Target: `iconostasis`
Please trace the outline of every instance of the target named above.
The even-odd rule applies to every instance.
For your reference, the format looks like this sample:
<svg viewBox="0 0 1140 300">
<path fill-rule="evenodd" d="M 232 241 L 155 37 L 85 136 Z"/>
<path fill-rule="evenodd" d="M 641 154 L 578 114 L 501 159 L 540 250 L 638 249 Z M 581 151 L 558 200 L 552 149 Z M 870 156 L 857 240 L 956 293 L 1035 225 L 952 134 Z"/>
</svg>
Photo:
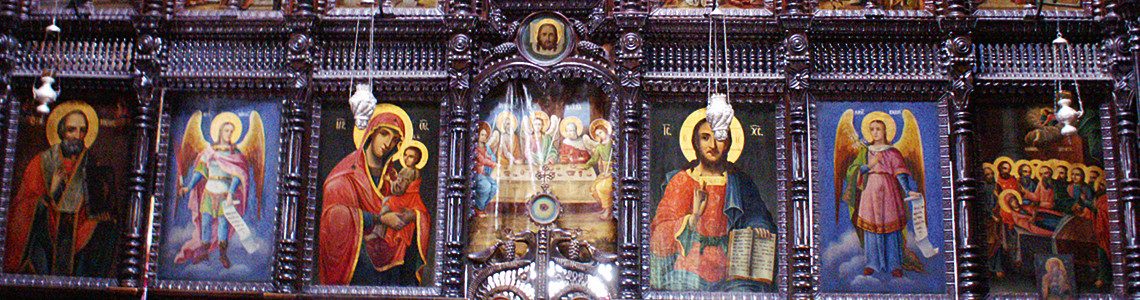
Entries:
<svg viewBox="0 0 1140 300">
<path fill-rule="evenodd" d="M 171 298 L 761 299 L 1124 299 L 1140 294 L 1132 265 L 1140 265 L 1140 245 L 1131 208 L 1140 197 L 1135 69 L 1139 4 L 1130 0 L 1082 1 L 882 1 L 632 1 L 608 0 L 504 1 L 298 0 L 106 1 L 0 1 L 0 142 L 1 295 L 13 297 Z"/>
</svg>

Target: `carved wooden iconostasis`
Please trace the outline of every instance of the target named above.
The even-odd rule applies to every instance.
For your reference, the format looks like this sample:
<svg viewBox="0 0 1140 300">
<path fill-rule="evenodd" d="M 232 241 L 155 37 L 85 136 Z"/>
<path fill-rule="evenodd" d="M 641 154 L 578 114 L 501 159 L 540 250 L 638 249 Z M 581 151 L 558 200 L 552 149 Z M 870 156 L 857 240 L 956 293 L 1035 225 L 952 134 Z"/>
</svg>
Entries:
<svg viewBox="0 0 1140 300">
<path fill-rule="evenodd" d="M 32 297 L 135 299 L 162 298 L 775 299 L 1122 299 L 1140 296 L 1140 239 L 1133 206 L 1140 198 L 1136 68 L 1140 57 L 1140 4 L 1132 0 L 721 0 L 340 0 L 0 0 L 0 170 L 1 298 Z"/>
</svg>

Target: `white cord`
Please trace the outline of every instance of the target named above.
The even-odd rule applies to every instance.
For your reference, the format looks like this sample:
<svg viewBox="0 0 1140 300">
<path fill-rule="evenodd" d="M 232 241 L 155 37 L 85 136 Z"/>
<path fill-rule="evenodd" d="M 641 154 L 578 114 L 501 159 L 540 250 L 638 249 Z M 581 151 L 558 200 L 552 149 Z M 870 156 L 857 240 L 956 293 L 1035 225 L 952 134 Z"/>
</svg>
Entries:
<svg viewBox="0 0 1140 300">
<path fill-rule="evenodd" d="M 1076 94 L 1080 108 L 1080 114 L 1082 117 L 1085 110 L 1081 96 L 1079 88 L 1079 83 L 1076 77 L 1077 75 L 1075 63 L 1075 58 L 1073 52 L 1073 47 L 1071 43 L 1067 45 L 1066 50 L 1068 57 L 1067 61 L 1070 65 L 1070 69 L 1073 77 L 1073 81 Z"/>
<path fill-rule="evenodd" d="M 712 17 L 710 13 L 709 18 L 709 30 L 708 59 L 708 68 L 705 73 L 708 74 L 708 84 L 707 93 L 710 98 L 713 92 L 713 63 L 715 54 L 713 45 L 713 28 Z"/>
<path fill-rule="evenodd" d="M 357 57 L 360 20 L 357 20 L 355 28 L 353 48 L 352 53 L 351 71 L 356 71 L 357 61 L 356 62 Z M 355 87 L 355 76 L 350 76 L 350 85 Z M 350 89 L 350 95 L 352 92 L 350 87 Z"/>
<path fill-rule="evenodd" d="M 729 102 L 732 99 L 728 97 L 731 91 L 729 80 L 729 58 L 727 38 L 727 30 L 725 18 L 726 17 L 722 16 L 722 25 L 724 45 L 723 47 L 724 55 L 724 76 L 726 83 L 726 98 Z"/>
<path fill-rule="evenodd" d="M 374 5 L 373 14 L 370 14 L 371 21 L 370 30 L 370 40 L 369 66 L 369 85 L 371 89 L 373 83 L 374 71 L 374 41 L 375 19 L 375 13 L 376 9 Z"/>
</svg>

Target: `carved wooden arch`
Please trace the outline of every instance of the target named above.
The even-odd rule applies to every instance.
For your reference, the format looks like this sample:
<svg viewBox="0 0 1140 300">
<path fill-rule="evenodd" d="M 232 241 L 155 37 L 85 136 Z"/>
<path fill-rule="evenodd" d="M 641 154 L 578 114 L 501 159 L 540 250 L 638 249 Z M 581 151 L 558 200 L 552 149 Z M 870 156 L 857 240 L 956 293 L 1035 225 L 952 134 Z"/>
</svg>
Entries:
<svg viewBox="0 0 1140 300">
<path fill-rule="evenodd" d="M 470 120 L 480 120 L 485 98 L 503 84 L 516 80 L 530 80 L 543 89 L 566 81 L 575 80 L 597 87 L 603 95 L 606 117 L 615 127 L 621 125 L 618 109 L 621 102 L 617 78 L 612 66 L 599 55 L 584 54 L 581 47 L 594 45 L 587 41 L 581 41 L 577 50 L 568 57 L 548 67 L 543 66 L 527 60 L 510 42 L 497 47 L 501 58 L 486 66 L 471 81 L 473 87 L 469 104 Z M 532 250 L 522 257 L 511 256 L 496 264 L 488 263 L 481 266 L 471 262 L 469 272 L 469 297 L 486 298 L 504 290 L 494 286 L 484 288 L 483 284 L 491 277 L 497 274 L 525 269 L 536 264 L 561 265 L 569 270 L 585 274 L 595 268 L 569 268 L 557 262 L 560 258 L 547 255 L 536 256 Z M 465 225 L 475 212 L 468 204 L 474 196 L 474 189 L 469 189 L 464 192 L 461 219 Z M 616 155 L 612 158 L 616 188 L 623 170 L 628 166 Z M 467 150 L 467 162 L 475 159 L 476 136 L 471 135 L 462 146 Z M 543 291 L 565 295 L 589 290 L 585 287 L 572 285 L 560 291 L 549 291 L 545 288 L 536 288 Z M 636 226 L 635 220 L 619 220 L 614 214 L 616 228 L 612 234 L 617 237 L 625 226 Z M 622 140 L 618 134 L 612 134 L 614 147 L 638 147 Z M 473 169 L 463 170 L 469 187 L 474 176 Z M 612 282 L 607 288 L 613 297 L 617 295 L 617 282 Z M 465 245 L 470 242 L 471 228 L 463 228 Z M 478 122 L 467 123 L 469 132 L 478 132 Z M 615 197 L 615 212 L 622 205 Z M 555 227 L 540 230 L 560 231 Z M 524 295 L 512 289 L 514 295 Z M 595 296 L 588 292 L 582 295 Z M 545 257 L 547 261 L 538 261 Z M 615 188 L 614 193 L 620 192 Z"/>
</svg>

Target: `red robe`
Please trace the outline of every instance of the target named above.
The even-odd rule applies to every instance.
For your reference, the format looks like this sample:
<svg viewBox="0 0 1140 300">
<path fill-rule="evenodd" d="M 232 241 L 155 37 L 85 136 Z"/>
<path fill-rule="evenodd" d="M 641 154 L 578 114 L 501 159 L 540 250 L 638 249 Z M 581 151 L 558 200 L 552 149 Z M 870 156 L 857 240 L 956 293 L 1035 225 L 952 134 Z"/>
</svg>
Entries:
<svg viewBox="0 0 1140 300">
<path fill-rule="evenodd" d="M 321 284 L 330 285 L 346 285 L 350 283 L 360 254 L 364 233 L 362 212 L 378 214 L 383 210 L 383 197 L 375 187 L 368 173 L 363 151 L 358 149 L 347 156 L 331 171 L 323 187 L 323 206 L 320 222 L 319 249 L 319 271 Z M 430 218 L 420 197 L 419 191 L 420 181 L 418 180 L 409 185 L 407 192 L 401 196 L 390 197 L 388 204 L 390 211 L 398 212 L 405 208 L 415 211 L 416 216 L 414 224 L 410 223 L 399 230 L 388 230 L 382 241 L 389 249 L 366 249 L 372 254 L 370 258 L 377 270 L 381 272 L 404 263 L 405 249 L 415 242 L 423 258 L 430 238 Z"/>
<path fill-rule="evenodd" d="M 86 246 L 98 224 L 98 220 L 88 219 L 86 211 L 87 203 L 82 203 L 76 212 L 74 224 L 59 224 L 59 214 L 55 213 L 55 200 L 47 198 L 47 191 L 50 186 L 49 178 L 44 178 L 51 175 L 44 173 L 45 161 L 42 157 L 49 151 L 54 151 L 56 157 L 61 157 L 58 166 L 69 180 L 62 184 L 87 184 L 83 182 L 70 182 L 83 159 L 84 153 L 77 159 L 62 158 L 59 146 L 54 146 L 48 150 L 37 154 L 29 163 L 23 175 L 16 196 L 12 199 L 7 225 L 8 235 L 6 241 L 4 271 L 9 273 L 14 272 L 21 272 L 20 268 L 23 260 L 37 208 L 37 204 L 44 203 L 49 211 L 48 216 L 49 235 L 53 241 L 58 236 L 59 226 L 73 226 L 73 237 L 72 254 L 77 253 Z"/>
<path fill-rule="evenodd" d="M 583 164 L 590 160 L 591 156 L 590 151 L 577 148 L 564 142 L 561 145 L 559 152 L 559 164 Z"/>
<path fill-rule="evenodd" d="M 1016 177 L 1012 176 L 1012 175 L 1008 178 L 1003 178 L 999 175 L 995 176 L 995 180 L 999 187 L 1003 190 L 1011 190 L 1018 191 L 1020 186 L 1020 185 Z"/>
<path fill-rule="evenodd" d="M 687 171 L 682 171 L 675 174 L 668 184 L 657 209 L 657 213 L 651 225 L 651 250 L 655 256 L 666 257 L 677 253 L 677 257 L 673 269 L 690 271 L 698 275 L 707 282 L 718 282 L 724 280 L 727 274 L 727 259 L 726 246 L 702 245 L 700 241 L 694 241 L 689 245 L 684 245 L 678 238 L 686 228 L 695 229 L 696 233 L 704 237 L 725 237 L 728 233 L 728 220 L 724 212 L 726 186 L 724 182 L 706 184 L 705 189 L 707 193 L 704 210 L 696 224 L 691 224 L 693 191 L 700 188 L 700 183 Z"/>
</svg>

